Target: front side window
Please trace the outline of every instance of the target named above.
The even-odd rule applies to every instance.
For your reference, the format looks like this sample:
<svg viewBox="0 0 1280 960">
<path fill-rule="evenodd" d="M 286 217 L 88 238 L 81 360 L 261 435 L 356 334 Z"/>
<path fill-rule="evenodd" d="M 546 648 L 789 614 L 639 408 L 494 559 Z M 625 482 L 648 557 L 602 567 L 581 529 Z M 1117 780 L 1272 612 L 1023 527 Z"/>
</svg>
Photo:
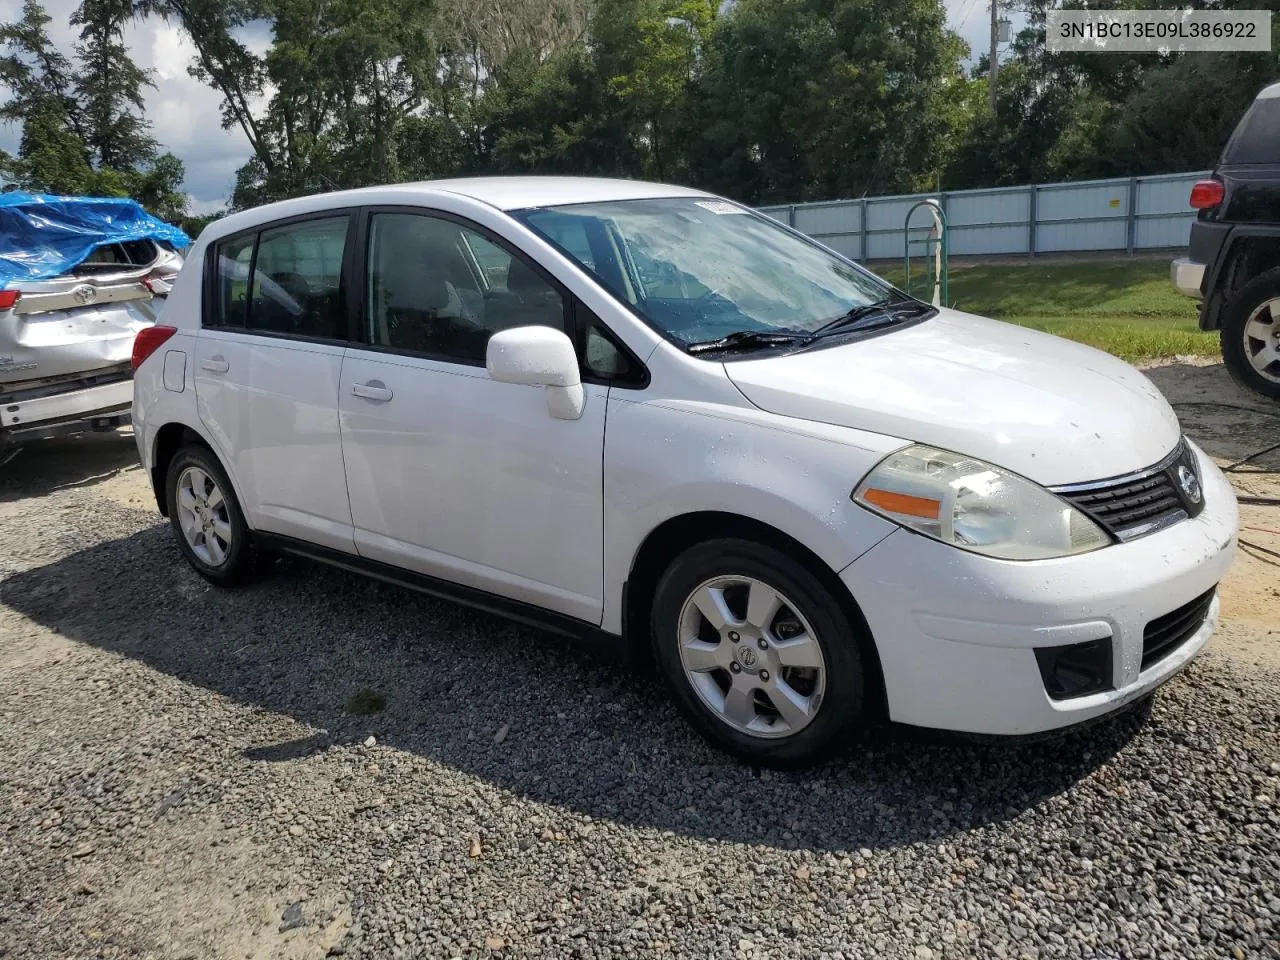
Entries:
<svg viewBox="0 0 1280 960">
<path fill-rule="evenodd" d="M 614 294 L 661 332 L 687 344 L 704 342 L 740 332 L 808 334 L 854 310 L 893 298 L 895 292 L 883 282 L 761 216 L 724 201 L 707 198 L 660 198 L 566 205 L 518 211 L 513 215 L 571 256 Z"/>
<path fill-rule="evenodd" d="M 371 345 L 483 366 L 488 341 L 494 332 L 520 326 L 541 325 L 565 331 L 565 301 L 559 292 L 527 263 L 477 232 L 452 221 L 424 214 L 378 213 L 370 217 L 366 301 L 366 339 Z"/>
</svg>

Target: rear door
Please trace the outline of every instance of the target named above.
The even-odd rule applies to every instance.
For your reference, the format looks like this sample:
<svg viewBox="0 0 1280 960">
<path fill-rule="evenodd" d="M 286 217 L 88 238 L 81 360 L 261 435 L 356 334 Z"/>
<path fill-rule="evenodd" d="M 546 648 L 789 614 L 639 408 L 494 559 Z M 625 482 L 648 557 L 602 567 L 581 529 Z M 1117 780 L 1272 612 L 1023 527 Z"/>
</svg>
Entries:
<svg viewBox="0 0 1280 960">
<path fill-rule="evenodd" d="M 212 250 L 203 326 L 197 341 L 194 378 L 200 418 L 232 474 L 252 528 L 283 535 L 352 553 L 354 547 L 337 418 L 338 390 L 347 337 L 347 252 L 352 213 L 343 209 L 277 223 L 221 240 Z"/>
<path fill-rule="evenodd" d="M 581 418 L 567 421 L 550 415 L 542 388 L 496 382 L 485 369 L 487 340 L 495 331 L 536 324 L 571 332 L 573 301 L 544 272 L 478 227 L 448 215 L 414 210 L 386 210 L 367 213 L 366 279 L 362 286 L 362 345 L 353 344 L 344 364 L 339 402 L 346 467 L 358 550 L 363 556 L 597 623 L 601 619 L 603 519 L 602 468 L 607 385 L 585 383 L 586 404 Z"/>
</svg>

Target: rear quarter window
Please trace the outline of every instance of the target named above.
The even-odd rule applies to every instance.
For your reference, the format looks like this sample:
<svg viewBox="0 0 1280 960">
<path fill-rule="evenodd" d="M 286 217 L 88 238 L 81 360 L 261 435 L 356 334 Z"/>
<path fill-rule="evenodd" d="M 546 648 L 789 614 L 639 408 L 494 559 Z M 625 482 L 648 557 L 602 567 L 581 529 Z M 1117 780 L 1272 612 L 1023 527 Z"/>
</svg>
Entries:
<svg viewBox="0 0 1280 960">
<path fill-rule="evenodd" d="M 221 241 L 215 246 L 209 268 L 213 274 L 211 286 L 212 295 L 209 299 L 203 323 L 207 327 L 244 327 L 248 299 L 249 279 L 256 238 L 256 234 L 252 233 Z"/>
</svg>

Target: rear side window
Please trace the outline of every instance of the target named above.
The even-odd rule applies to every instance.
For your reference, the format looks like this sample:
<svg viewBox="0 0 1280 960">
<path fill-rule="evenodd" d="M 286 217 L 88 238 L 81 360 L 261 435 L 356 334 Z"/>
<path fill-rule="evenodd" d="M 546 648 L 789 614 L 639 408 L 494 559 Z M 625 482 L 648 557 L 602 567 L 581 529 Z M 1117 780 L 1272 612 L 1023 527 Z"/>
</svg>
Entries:
<svg viewBox="0 0 1280 960">
<path fill-rule="evenodd" d="M 326 339 L 344 339 L 345 321 L 340 298 L 341 271 L 349 217 L 344 216 L 303 222 L 263 231 L 259 236 L 252 281 L 250 306 L 246 325 L 248 329 Z"/>
<path fill-rule="evenodd" d="M 123 269 L 149 265 L 160 255 L 157 243 L 149 239 L 105 244 L 94 249 L 74 270 L 78 273 L 108 273 Z"/>
<path fill-rule="evenodd" d="M 277 334 L 322 339 L 346 339 L 345 310 L 342 299 L 342 268 L 349 218 L 347 214 L 304 221 L 230 238 L 218 244 L 213 255 L 214 276 L 204 326 L 232 327 Z"/>
<path fill-rule="evenodd" d="M 1221 162 L 1225 164 L 1256 164 L 1280 162 L 1280 98 L 1268 97 L 1255 100 L 1242 119 L 1225 147 Z"/>
</svg>

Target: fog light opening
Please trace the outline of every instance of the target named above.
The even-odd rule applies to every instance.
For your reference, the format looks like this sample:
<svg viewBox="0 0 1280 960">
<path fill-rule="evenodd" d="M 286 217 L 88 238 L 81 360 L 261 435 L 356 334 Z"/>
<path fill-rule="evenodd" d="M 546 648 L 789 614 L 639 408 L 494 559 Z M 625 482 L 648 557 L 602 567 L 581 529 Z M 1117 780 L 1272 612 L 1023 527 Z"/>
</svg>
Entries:
<svg viewBox="0 0 1280 960">
<path fill-rule="evenodd" d="M 1108 637 L 1071 645 L 1037 648 L 1035 654 L 1047 694 L 1054 701 L 1081 697 L 1108 690 L 1113 688 L 1112 637 Z"/>
</svg>

